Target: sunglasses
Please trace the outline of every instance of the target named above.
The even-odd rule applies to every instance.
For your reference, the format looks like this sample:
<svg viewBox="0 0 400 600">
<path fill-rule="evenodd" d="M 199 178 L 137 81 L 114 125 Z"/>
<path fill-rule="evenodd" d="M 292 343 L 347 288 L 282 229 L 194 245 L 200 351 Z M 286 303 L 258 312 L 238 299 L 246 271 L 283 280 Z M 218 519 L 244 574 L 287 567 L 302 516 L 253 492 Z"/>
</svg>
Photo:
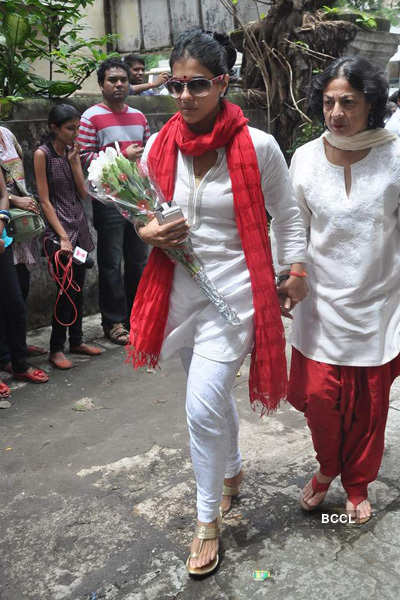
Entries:
<svg viewBox="0 0 400 600">
<path fill-rule="evenodd" d="M 165 84 L 170 95 L 178 99 L 182 94 L 186 86 L 191 96 L 198 97 L 206 97 L 210 92 L 212 85 L 224 79 L 224 73 L 211 79 L 200 77 L 195 77 L 187 81 L 182 79 L 172 78 L 168 80 Z"/>
</svg>

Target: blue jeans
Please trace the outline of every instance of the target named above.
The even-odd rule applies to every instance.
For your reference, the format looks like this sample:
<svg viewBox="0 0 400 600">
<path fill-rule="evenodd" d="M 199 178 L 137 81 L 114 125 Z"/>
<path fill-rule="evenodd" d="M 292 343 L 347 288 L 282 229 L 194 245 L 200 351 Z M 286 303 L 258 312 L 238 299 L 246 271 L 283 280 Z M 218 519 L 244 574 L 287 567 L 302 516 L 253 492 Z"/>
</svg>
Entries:
<svg viewBox="0 0 400 600">
<path fill-rule="evenodd" d="M 93 201 L 93 222 L 98 234 L 97 245 L 97 255 L 99 275 L 99 304 L 102 317 L 103 328 L 107 331 L 116 323 L 123 323 L 128 325 L 131 309 L 141 275 L 146 264 L 148 255 L 147 245 L 138 237 L 132 224 L 122 217 L 115 207 L 102 204 L 98 201 Z M 122 261 L 124 265 L 124 275 L 122 275 Z"/>
</svg>

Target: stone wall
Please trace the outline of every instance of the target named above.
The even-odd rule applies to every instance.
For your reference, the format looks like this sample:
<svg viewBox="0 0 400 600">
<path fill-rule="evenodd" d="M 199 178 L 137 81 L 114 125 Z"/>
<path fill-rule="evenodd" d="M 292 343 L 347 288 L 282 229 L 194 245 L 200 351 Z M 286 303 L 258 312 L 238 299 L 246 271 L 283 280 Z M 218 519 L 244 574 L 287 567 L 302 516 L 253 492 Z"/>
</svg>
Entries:
<svg viewBox="0 0 400 600">
<path fill-rule="evenodd" d="M 29 189 L 34 190 L 33 153 L 47 129 L 47 115 L 51 104 L 45 100 L 27 100 L 15 106 L 10 120 L 0 123 L 12 130 L 23 148 L 27 183 Z M 32 271 L 31 288 L 28 303 L 28 320 L 30 329 L 49 324 L 55 295 L 55 286 L 48 275 L 46 261 L 42 258 L 40 264 Z M 148 119 L 151 132 L 157 132 L 175 111 L 175 101 L 168 96 L 146 97 L 132 97 L 127 100 L 130 105 L 142 111 Z M 94 268 L 88 271 L 85 289 L 85 299 L 84 310 L 85 314 L 91 314 L 98 311 L 97 294 L 97 264 Z M 239 92 L 230 94 L 229 99 L 242 106 L 246 115 L 250 120 L 250 124 L 264 130 L 266 123 L 264 112 L 259 109 L 249 106 L 244 94 Z M 102 100 L 100 96 L 76 96 L 68 102 L 73 104 L 82 112 L 90 106 Z M 91 222 L 91 203 L 89 199 L 84 205 Z M 91 227 L 92 235 L 96 238 L 96 231 Z"/>
</svg>

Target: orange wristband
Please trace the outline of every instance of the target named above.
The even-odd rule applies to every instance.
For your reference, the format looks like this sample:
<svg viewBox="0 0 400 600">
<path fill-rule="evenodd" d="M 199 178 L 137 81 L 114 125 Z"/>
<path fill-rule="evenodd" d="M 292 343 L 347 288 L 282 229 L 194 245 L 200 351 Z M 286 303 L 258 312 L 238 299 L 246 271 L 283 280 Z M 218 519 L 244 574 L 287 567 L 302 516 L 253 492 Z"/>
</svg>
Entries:
<svg viewBox="0 0 400 600">
<path fill-rule="evenodd" d="M 291 271 L 290 270 L 289 275 L 292 276 L 303 278 L 307 276 L 307 272 L 305 271 L 299 272 Z"/>
</svg>

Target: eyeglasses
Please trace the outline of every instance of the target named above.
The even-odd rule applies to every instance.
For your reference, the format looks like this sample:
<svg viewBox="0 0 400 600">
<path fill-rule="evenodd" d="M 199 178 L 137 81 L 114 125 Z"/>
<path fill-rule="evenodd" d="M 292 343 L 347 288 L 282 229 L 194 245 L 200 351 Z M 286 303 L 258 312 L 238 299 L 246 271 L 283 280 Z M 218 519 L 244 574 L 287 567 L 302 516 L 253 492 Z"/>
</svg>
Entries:
<svg viewBox="0 0 400 600">
<path fill-rule="evenodd" d="M 183 79 L 171 78 L 165 83 L 169 94 L 175 98 L 179 98 L 182 94 L 186 86 L 191 96 L 204 97 L 209 94 L 213 84 L 224 79 L 224 73 L 211 79 L 200 77 L 195 77 L 187 81 Z"/>
</svg>

